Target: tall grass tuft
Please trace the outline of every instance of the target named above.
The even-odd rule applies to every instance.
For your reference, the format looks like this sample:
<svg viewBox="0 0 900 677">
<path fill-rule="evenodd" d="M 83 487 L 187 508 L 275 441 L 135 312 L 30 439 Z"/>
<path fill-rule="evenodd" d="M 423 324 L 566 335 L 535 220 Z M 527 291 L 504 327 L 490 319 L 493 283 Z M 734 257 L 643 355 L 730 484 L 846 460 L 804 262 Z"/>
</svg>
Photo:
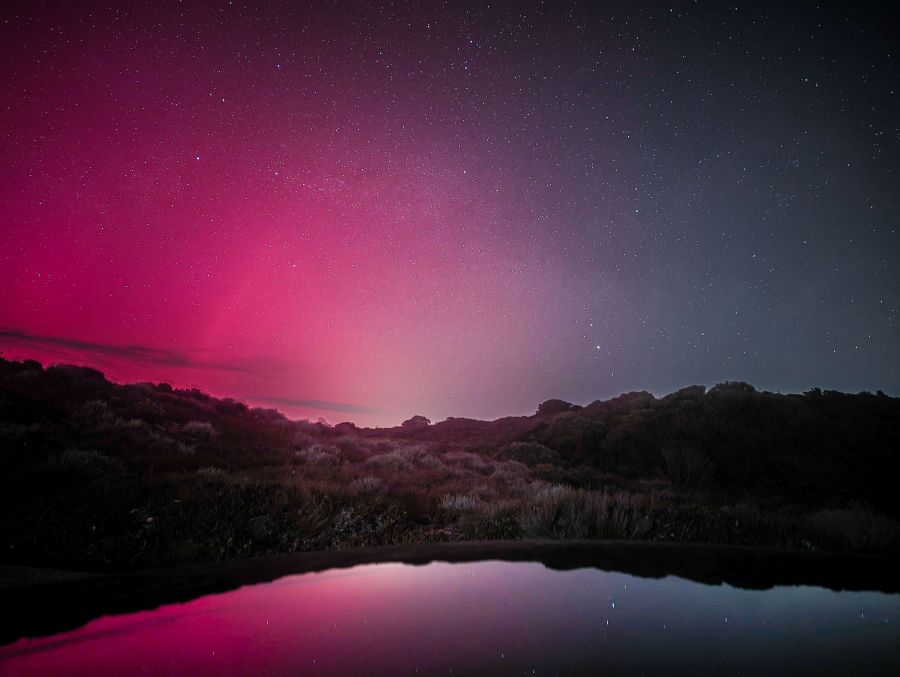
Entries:
<svg viewBox="0 0 900 677">
<path fill-rule="evenodd" d="M 519 515 L 519 525 L 523 537 L 563 539 L 595 538 L 608 539 L 638 539 L 647 537 L 650 533 L 652 524 L 649 514 L 627 494 L 612 496 L 603 492 L 583 491 L 560 485 L 543 485 L 538 488 L 521 509 Z"/>
</svg>

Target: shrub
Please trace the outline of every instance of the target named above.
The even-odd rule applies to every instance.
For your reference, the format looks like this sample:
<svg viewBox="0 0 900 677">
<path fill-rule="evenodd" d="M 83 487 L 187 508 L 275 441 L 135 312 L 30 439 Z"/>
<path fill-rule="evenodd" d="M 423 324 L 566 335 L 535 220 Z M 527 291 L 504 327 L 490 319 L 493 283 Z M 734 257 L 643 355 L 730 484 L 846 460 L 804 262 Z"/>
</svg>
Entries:
<svg viewBox="0 0 900 677">
<path fill-rule="evenodd" d="M 574 405 L 563 400 L 557 399 L 551 399 L 545 401 L 539 405 L 536 411 L 536 415 L 541 416 L 550 415 L 582 409 L 579 405 Z"/>
<path fill-rule="evenodd" d="M 166 412 L 162 404 L 148 397 L 144 397 L 133 405 L 132 409 L 133 413 L 141 417 L 152 419 L 165 416 Z"/>
<path fill-rule="evenodd" d="M 424 445 L 412 445 L 399 448 L 387 453 L 375 455 L 368 459 L 368 463 L 377 466 L 385 467 L 397 470 L 411 470 L 417 467 L 436 469 L 445 467 L 440 459 L 429 453 Z"/>
<path fill-rule="evenodd" d="M 665 475 L 675 487 L 693 490 L 709 488 L 714 482 L 714 464 L 707 456 L 690 448 L 678 447 L 664 450 L 661 452 L 665 465 Z"/>
<path fill-rule="evenodd" d="M 66 467 L 76 467 L 95 474 L 101 474 L 113 472 L 120 473 L 124 471 L 124 467 L 121 462 L 95 450 L 84 450 L 76 448 L 69 448 L 61 456 L 59 460 L 60 465 Z"/>
<path fill-rule="evenodd" d="M 218 432 L 212 424 L 206 421 L 190 420 L 181 428 L 184 433 L 193 437 L 208 440 L 210 440 L 217 436 Z"/>
<path fill-rule="evenodd" d="M 458 516 L 457 526 L 462 537 L 468 539 L 484 540 L 489 539 L 504 539 L 517 538 L 520 534 L 516 511 L 517 507 L 516 502 L 510 500 L 483 502 L 472 496 L 468 496 L 475 501 L 461 501 L 461 509 L 448 511 Z"/>
<path fill-rule="evenodd" d="M 496 494 L 495 490 L 491 487 L 483 484 L 481 484 L 474 487 L 471 494 L 480 500 L 486 503 L 491 502 L 495 498 Z"/>
<path fill-rule="evenodd" d="M 652 526 L 652 520 L 650 515 L 635 501 L 628 494 L 619 494 L 612 500 L 605 494 L 592 494 L 592 503 L 591 510 L 594 516 L 594 537 L 605 539 L 639 539 L 649 537 Z"/>
<path fill-rule="evenodd" d="M 237 416 L 248 413 L 249 409 L 245 403 L 229 398 L 225 398 L 216 402 L 215 407 L 216 411 L 222 414 L 232 416 Z"/>
<path fill-rule="evenodd" d="M 442 458 L 446 464 L 467 469 L 485 475 L 491 473 L 494 469 L 494 463 L 480 454 L 461 451 L 447 452 Z"/>
<path fill-rule="evenodd" d="M 402 422 L 401 427 L 405 429 L 419 429 L 426 428 L 432 423 L 429 419 L 420 415 L 416 415 Z"/>
<path fill-rule="evenodd" d="M 569 538 L 636 539 L 647 537 L 650 533 L 652 522 L 650 516 L 626 495 L 619 495 L 613 498 L 602 492 L 587 492 L 560 485 L 541 485 L 519 514 L 519 523 L 523 536 L 529 537 L 563 539 Z"/>
<path fill-rule="evenodd" d="M 362 494 L 376 494 L 383 491 L 383 483 L 380 478 L 372 476 L 366 476 L 357 479 L 351 482 L 350 486 L 353 491 Z"/>
<path fill-rule="evenodd" d="M 56 364 L 48 368 L 47 372 L 52 375 L 60 374 L 79 384 L 89 384 L 98 385 L 108 383 L 104 375 L 101 371 L 88 367 L 65 364 Z"/>
<path fill-rule="evenodd" d="M 516 461 L 505 461 L 498 464 L 491 476 L 492 479 L 502 484 L 511 485 L 523 484 L 528 474 L 528 468 L 523 464 Z"/>
<path fill-rule="evenodd" d="M 297 461 L 316 465 L 338 465 L 341 463 L 340 452 L 338 448 L 332 445 L 321 443 L 316 443 L 305 449 L 295 452 L 294 456 Z"/>
<path fill-rule="evenodd" d="M 477 497 L 471 494 L 455 494 L 442 497 L 440 504 L 440 509 L 450 512 L 469 512 L 478 509 L 481 505 L 481 500 Z"/>
<path fill-rule="evenodd" d="M 709 393 L 755 393 L 756 389 L 751 385 L 747 383 L 738 381 L 727 381 L 722 383 L 717 384 L 710 389 Z"/>
<path fill-rule="evenodd" d="M 519 516 L 519 525 L 523 536 L 533 538 L 581 538 L 586 536 L 586 523 L 581 517 L 581 511 L 578 504 L 578 494 L 574 489 L 560 485 L 541 485 L 529 499 Z"/>
<path fill-rule="evenodd" d="M 558 464 L 561 460 L 559 454 L 554 450 L 542 444 L 535 442 L 515 442 L 500 448 L 497 454 L 497 458 L 501 460 L 508 460 L 517 461 L 528 465 L 549 464 Z"/>
<path fill-rule="evenodd" d="M 118 419 L 105 400 L 93 400 L 86 402 L 77 409 L 74 414 L 75 421 L 82 427 L 91 428 L 98 430 L 102 430 L 110 428 L 117 424 Z"/>
<path fill-rule="evenodd" d="M 900 545 L 900 525 L 885 515 L 873 511 L 861 506 L 855 506 L 847 509 L 825 509 L 817 511 L 808 518 L 808 524 L 812 531 L 826 547 L 837 550 L 870 551 L 884 550 Z"/>
</svg>

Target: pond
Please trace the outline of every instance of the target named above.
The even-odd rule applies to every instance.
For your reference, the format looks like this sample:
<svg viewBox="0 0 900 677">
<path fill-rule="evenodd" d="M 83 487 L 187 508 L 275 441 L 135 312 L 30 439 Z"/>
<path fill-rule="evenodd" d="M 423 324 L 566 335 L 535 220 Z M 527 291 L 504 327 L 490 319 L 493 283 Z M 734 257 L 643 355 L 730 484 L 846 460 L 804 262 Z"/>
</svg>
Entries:
<svg viewBox="0 0 900 677">
<path fill-rule="evenodd" d="M 726 584 L 708 585 L 671 576 L 653 579 L 589 568 L 561 571 L 533 562 L 480 561 L 467 563 L 373 564 L 291 576 L 152 610 L 98 618 L 75 630 L 41 638 L 21 639 L 0 649 L 0 673 L 6 676 L 71 674 L 182 675 L 417 675 L 753 674 L 898 674 L 900 670 L 900 595 L 871 592 L 839 592 L 805 585 L 746 591 Z"/>
</svg>

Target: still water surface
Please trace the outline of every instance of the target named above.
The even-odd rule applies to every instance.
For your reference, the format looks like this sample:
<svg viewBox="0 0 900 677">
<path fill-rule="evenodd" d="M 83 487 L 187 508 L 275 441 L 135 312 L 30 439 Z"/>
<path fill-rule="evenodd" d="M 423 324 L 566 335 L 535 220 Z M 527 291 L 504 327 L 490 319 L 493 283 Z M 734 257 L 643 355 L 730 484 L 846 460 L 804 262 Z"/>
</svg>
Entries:
<svg viewBox="0 0 900 677">
<path fill-rule="evenodd" d="M 76 630 L 44 638 L 24 639 L 0 649 L 1 675 L 220 675 L 423 675 L 758 674 L 900 674 L 900 596 L 873 592 L 838 592 L 812 587 L 782 587 L 759 591 L 704 585 L 677 578 L 647 579 L 592 569 L 554 571 L 538 563 L 483 562 L 459 564 L 434 563 L 424 566 L 381 564 L 293 576 L 150 611 L 100 618 Z"/>
</svg>

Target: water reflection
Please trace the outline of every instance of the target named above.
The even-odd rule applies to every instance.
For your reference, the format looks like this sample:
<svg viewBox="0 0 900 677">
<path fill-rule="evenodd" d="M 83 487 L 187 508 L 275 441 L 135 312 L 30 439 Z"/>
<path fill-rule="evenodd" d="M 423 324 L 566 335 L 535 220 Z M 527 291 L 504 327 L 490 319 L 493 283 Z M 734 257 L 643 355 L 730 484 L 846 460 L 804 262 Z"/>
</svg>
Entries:
<svg viewBox="0 0 900 677">
<path fill-rule="evenodd" d="M 75 631 L 19 642 L 0 649 L 0 675 L 107 674 L 399 675 L 404 674 L 512 674 L 753 673 L 766 674 L 795 672 L 890 674 L 900 665 L 900 596 L 873 592 L 837 592 L 811 587 L 784 587 L 761 591 L 703 585 L 676 578 L 648 579 L 590 569 L 557 572 L 537 563 L 480 562 L 460 564 L 435 563 L 425 566 L 381 564 L 296 576 L 144 612 L 98 619 Z"/>
</svg>

